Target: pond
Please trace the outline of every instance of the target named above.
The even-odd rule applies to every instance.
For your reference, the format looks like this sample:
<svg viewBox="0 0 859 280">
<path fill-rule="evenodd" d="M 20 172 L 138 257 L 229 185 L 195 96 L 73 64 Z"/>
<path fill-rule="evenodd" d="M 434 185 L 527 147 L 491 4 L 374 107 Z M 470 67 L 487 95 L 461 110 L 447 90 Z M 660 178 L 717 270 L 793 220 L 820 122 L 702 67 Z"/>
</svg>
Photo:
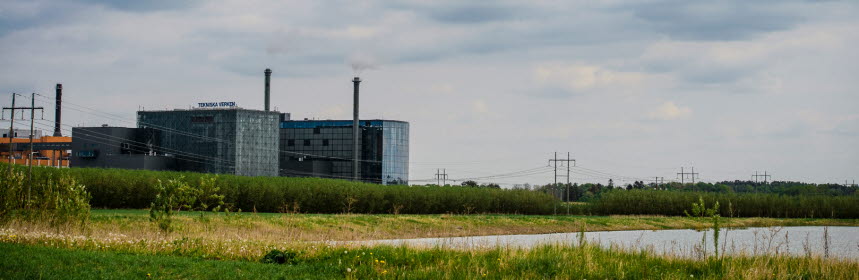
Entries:
<svg viewBox="0 0 859 280">
<path fill-rule="evenodd" d="M 814 255 L 835 257 L 859 260 L 859 227 L 838 227 L 803 226 L 799 227 L 768 227 L 733 229 L 724 229 L 720 230 L 719 253 L 756 255 L 765 254 L 786 254 L 798 256 Z M 600 244 L 605 247 L 616 247 L 637 250 L 643 249 L 659 254 L 690 257 L 699 257 L 705 255 L 712 255 L 714 250 L 713 229 L 705 230 L 680 229 L 682 230 L 645 230 L 586 232 L 584 238 L 587 242 Z M 381 240 L 344 242 L 348 244 L 367 245 L 401 245 L 424 247 L 438 246 L 447 248 L 462 249 L 498 247 L 509 247 L 526 248 L 546 244 L 561 244 L 578 245 L 580 237 L 578 233 L 553 233 L 554 234 L 507 235 Z"/>
</svg>

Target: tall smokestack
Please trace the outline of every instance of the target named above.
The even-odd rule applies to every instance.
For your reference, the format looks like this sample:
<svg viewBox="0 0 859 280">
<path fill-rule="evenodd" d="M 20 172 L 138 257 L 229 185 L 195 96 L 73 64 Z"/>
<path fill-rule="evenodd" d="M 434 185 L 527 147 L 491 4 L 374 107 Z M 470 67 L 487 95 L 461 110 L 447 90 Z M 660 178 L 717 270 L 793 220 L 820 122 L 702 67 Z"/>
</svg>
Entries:
<svg viewBox="0 0 859 280">
<path fill-rule="evenodd" d="M 265 99 L 264 104 L 265 111 L 269 111 L 270 109 L 270 81 L 272 72 L 271 70 L 267 68 L 264 73 L 265 73 Z"/>
<path fill-rule="evenodd" d="M 353 177 L 355 181 L 359 181 L 359 177 L 358 173 L 359 169 L 360 145 L 359 141 L 360 137 L 359 118 L 359 85 L 362 80 L 358 77 L 354 77 L 354 79 L 352 80 L 354 88 L 353 103 L 353 166 Z"/>
<path fill-rule="evenodd" d="M 62 84 L 56 84 L 56 92 L 55 99 L 56 97 L 55 112 L 55 126 L 53 136 L 58 137 L 62 137 L 61 128 L 61 115 L 62 109 L 61 111 L 62 95 Z"/>
</svg>

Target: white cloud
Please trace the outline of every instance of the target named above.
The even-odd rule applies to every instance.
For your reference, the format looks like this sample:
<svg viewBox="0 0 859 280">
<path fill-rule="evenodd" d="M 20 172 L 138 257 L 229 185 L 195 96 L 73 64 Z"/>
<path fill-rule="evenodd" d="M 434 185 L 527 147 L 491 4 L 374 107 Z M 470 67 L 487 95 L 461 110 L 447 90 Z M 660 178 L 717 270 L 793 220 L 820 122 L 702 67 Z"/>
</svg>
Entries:
<svg viewBox="0 0 859 280">
<path fill-rule="evenodd" d="M 597 65 L 577 64 L 566 65 L 554 63 L 540 65 L 534 68 L 534 79 L 539 85 L 557 87 L 575 92 L 582 92 L 603 89 L 625 89 L 637 87 L 647 82 L 648 77 L 645 73 L 617 71 L 607 69 Z"/>
<path fill-rule="evenodd" d="M 483 114 L 489 113 L 489 109 L 485 101 L 481 100 L 475 100 L 472 105 L 472 107 L 473 111 L 478 113 Z"/>
<path fill-rule="evenodd" d="M 667 101 L 658 107 L 649 114 L 651 118 L 662 120 L 672 120 L 684 118 L 689 116 L 692 114 L 692 110 L 688 107 L 678 106 L 672 101 Z"/>
</svg>

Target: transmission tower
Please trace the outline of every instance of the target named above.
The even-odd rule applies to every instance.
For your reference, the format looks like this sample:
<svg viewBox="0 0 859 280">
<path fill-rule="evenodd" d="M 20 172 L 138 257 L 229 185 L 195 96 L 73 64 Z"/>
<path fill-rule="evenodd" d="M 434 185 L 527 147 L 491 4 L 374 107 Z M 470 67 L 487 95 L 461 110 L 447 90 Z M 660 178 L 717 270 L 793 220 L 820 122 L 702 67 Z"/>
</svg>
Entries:
<svg viewBox="0 0 859 280">
<path fill-rule="evenodd" d="M 686 175 L 690 175 L 691 177 L 691 181 L 694 185 L 695 180 L 695 176 L 696 176 L 699 174 L 694 172 L 694 167 L 691 168 L 691 172 L 688 172 L 688 173 L 684 171 L 684 167 L 681 167 L 681 172 L 676 174 L 680 177 L 681 181 L 681 184 L 684 184 Z"/>
</svg>

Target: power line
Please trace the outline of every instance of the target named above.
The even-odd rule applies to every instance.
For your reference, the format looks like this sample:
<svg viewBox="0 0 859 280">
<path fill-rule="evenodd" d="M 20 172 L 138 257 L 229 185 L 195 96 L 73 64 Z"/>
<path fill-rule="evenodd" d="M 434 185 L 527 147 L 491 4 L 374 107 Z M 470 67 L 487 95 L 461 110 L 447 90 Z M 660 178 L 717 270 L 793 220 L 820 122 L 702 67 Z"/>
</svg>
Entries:
<svg viewBox="0 0 859 280">
<path fill-rule="evenodd" d="M 553 192 L 556 197 L 558 197 L 557 190 L 558 186 L 557 185 L 557 176 L 558 178 L 557 169 L 557 163 L 560 162 L 566 163 L 567 171 L 567 175 L 560 175 L 566 178 L 567 183 L 565 186 L 567 201 L 569 201 L 569 195 L 570 173 L 570 168 L 572 164 L 575 164 L 576 160 L 570 158 L 570 154 L 571 153 L 567 152 L 567 159 L 557 159 L 557 151 L 554 154 L 554 159 L 548 159 L 549 163 L 553 165 L 554 169 L 554 179 Z M 569 216 L 569 207 L 567 207 L 568 213 Z M 555 214 L 557 214 L 556 211 L 556 205 L 555 208 Z"/>
<path fill-rule="evenodd" d="M 691 175 L 692 182 L 694 185 L 695 180 L 695 176 L 699 174 L 694 172 L 694 167 L 692 167 L 691 172 L 688 173 L 684 171 L 684 167 L 681 167 L 681 172 L 676 174 L 679 176 L 680 176 L 681 182 L 681 184 L 685 184 L 684 180 L 686 176 L 687 175 Z"/>
<path fill-rule="evenodd" d="M 443 186 L 441 183 L 442 179 L 444 181 L 444 185 L 446 185 L 446 182 L 448 174 L 447 175 L 446 170 L 445 168 L 443 172 L 439 172 L 444 169 L 437 169 L 437 171 L 435 175 L 437 180 L 438 180 L 437 185 Z"/>
<path fill-rule="evenodd" d="M 751 176 L 756 183 L 758 182 L 758 178 L 761 177 L 765 178 L 763 180 L 764 184 L 765 183 L 767 182 L 769 177 L 771 177 L 771 175 L 767 175 L 767 171 L 764 171 L 764 174 L 760 175 L 759 176 L 758 171 L 755 171 L 755 174 Z"/>
</svg>

